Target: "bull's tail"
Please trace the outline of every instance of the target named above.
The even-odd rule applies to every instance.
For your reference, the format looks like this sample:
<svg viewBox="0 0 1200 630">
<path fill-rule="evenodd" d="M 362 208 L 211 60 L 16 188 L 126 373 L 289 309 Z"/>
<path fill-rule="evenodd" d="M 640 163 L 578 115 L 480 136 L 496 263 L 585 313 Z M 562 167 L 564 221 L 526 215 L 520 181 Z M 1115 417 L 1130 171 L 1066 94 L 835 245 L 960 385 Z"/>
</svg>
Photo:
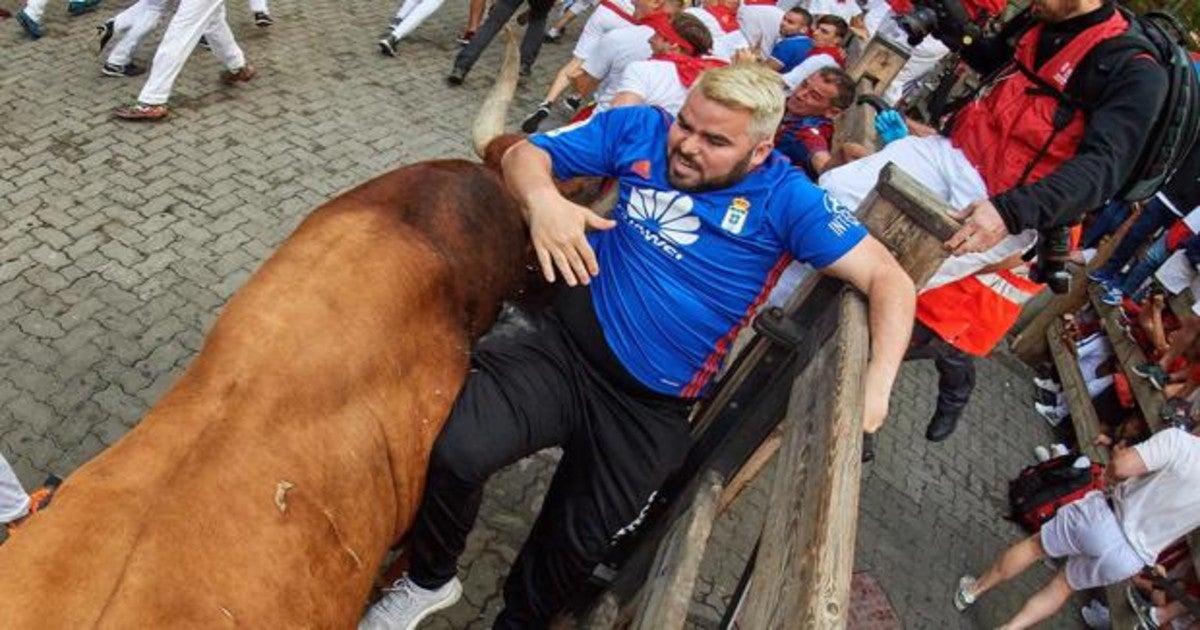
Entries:
<svg viewBox="0 0 1200 630">
<path fill-rule="evenodd" d="M 505 48 L 501 70 L 494 85 L 482 105 L 473 125 L 472 138 L 475 151 L 481 159 L 488 160 L 488 147 L 491 142 L 504 133 L 506 115 L 514 95 L 518 77 L 519 54 L 515 35 L 511 27 L 504 30 Z"/>
</svg>

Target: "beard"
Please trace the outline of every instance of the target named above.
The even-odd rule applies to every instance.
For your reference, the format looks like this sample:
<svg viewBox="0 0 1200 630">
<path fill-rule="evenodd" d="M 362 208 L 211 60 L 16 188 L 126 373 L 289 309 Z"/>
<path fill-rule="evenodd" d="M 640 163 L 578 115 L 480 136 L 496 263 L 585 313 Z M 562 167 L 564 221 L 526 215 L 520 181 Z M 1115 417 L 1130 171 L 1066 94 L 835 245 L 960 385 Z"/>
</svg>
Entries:
<svg viewBox="0 0 1200 630">
<path fill-rule="evenodd" d="M 667 175 L 668 181 L 673 188 L 685 192 L 703 192 L 727 188 L 741 181 L 749 170 L 753 149 L 749 152 L 727 172 L 720 175 L 706 176 L 696 162 L 685 156 L 676 148 L 668 150 Z M 699 179 L 690 183 L 681 181 L 675 174 L 672 164 L 677 161 L 686 163 Z"/>
</svg>

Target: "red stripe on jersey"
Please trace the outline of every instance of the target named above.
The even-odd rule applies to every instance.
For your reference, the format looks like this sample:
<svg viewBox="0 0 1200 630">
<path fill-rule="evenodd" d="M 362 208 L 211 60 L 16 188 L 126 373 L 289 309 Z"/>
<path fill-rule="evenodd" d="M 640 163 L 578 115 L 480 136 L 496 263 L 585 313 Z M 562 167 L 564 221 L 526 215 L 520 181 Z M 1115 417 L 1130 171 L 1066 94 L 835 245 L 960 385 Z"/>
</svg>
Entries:
<svg viewBox="0 0 1200 630">
<path fill-rule="evenodd" d="M 767 278 L 760 292 L 752 302 L 739 322 L 724 336 L 716 343 L 714 349 L 701 368 L 682 390 L 680 396 L 684 398 L 696 398 L 708 382 L 716 373 L 730 346 L 740 332 L 749 323 L 750 318 L 767 299 L 783 271 L 792 260 L 790 255 L 784 254 L 777 262 L 768 274 Z"/>
</svg>

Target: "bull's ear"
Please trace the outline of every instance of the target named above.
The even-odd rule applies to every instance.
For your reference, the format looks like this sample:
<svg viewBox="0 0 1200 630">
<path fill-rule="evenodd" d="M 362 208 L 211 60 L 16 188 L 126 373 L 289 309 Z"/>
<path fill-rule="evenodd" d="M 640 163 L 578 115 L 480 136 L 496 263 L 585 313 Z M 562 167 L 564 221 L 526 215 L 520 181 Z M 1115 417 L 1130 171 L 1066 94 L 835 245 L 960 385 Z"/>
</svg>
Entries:
<svg viewBox="0 0 1200 630">
<path fill-rule="evenodd" d="M 517 143 L 525 139 L 525 134 L 507 133 L 494 138 L 486 145 L 483 152 L 482 159 L 487 166 L 500 172 L 502 159 L 507 150 Z"/>
</svg>

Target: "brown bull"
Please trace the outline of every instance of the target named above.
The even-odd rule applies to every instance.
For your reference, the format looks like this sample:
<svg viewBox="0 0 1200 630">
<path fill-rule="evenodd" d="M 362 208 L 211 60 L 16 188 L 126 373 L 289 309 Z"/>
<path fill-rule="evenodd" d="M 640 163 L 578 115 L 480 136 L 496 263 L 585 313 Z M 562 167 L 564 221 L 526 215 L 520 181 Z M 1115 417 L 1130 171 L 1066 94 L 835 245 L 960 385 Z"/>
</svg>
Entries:
<svg viewBox="0 0 1200 630">
<path fill-rule="evenodd" d="M 34 518 L 0 550 L 0 628 L 347 628 L 357 621 L 385 552 L 410 526 L 422 491 L 428 454 L 468 369 L 468 344 L 492 322 L 501 300 L 524 280 L 527 235 L 520 211 L 494 167 L 448 159 L 401 168 L 353 189 L 315 210 L 229 302 L 193 363 L 132 432 L 68 478 L 50 509 Z M 510 45 L 501 80 L 484 110 L 502 114 L 515 82 L 515 53 Z M 492 165 L 507 144 L 511 139 L 490 146 Z M 491 117 L 487 129 L 496 132 L 499 119 Z"/>
</svg>

